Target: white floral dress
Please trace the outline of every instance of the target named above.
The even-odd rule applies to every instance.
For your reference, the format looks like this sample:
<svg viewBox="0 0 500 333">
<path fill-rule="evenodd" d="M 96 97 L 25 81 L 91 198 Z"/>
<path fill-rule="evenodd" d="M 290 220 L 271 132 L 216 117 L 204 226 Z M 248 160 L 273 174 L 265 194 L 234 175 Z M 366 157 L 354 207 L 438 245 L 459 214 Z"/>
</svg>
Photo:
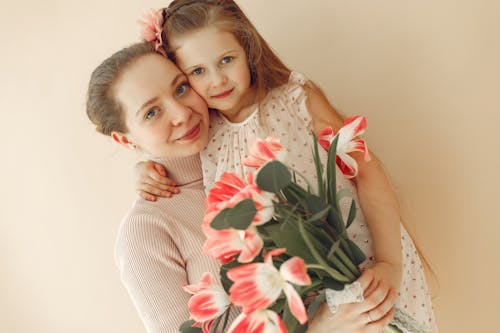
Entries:
<svg viewBox="0 0 500 333">
<path fill-rule="evenodd" d="M 306 95 L 303 85 L 307 80 L 301 73 L 292 72 L 288 83 L 271 91 L 257 108 L 241 123 L 232 123 L 219 113 L 212 112 L 210 122 L 210 137 L 208 146 L 201 153 L 205 190 L 209 190 L 225 171 L 231 172 L 244 176 L 250 169 L 242 165 L 240 161 L 249 155 L 250 145 L 256 137 L 264 138 L 271 135 L 280 137 L 280 141 L 287 151 L 287 159 L 285 163 L 308 178 L 313 188 L 316 183 L 316 171 L 314 165 L 312 152 L 313 140 L 310 134 L 312 129 L 312 120 L 306 105 Z M 396 316 L 400 328 L 407 333 L 438 332 L 427 285 L 421 263 L 415 247 L 405 228 L 401 225 L 401 238 L 403 257 L 403 277 L 398 300 L 396 304 L 397 311 Z M 356 218 L 348 230 L 348 234 L 368 257 L 362 266 L 369 267 L 374 263 L 372 241 L 362 210 L 358 208 Z M 359 204 L 355 187 L 337 168 L 337 187 L 353 191 L 357 208 Z M 341 201 L 342 214 L 347 214 L 350 207 L 350 199 Z M 326 152 L 320 148 L 321 160 L 326 162 Z M 416 327 L 416 329 L 409 330 L 405 327 Z"/>
</svg>

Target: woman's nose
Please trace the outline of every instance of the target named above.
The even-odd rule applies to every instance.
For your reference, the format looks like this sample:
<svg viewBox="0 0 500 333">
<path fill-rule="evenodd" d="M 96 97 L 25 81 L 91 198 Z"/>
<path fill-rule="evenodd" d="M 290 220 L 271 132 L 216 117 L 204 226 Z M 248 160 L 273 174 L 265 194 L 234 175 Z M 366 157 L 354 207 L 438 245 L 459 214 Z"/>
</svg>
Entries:
<svg viewBox="0 0 500 333">
<path fill-rule="evenodd" d="M 189 120 L 192 115 L 192 111 L 191 108 L 185 105 L 181 102 L 179 101 L 175 101 L 171 107 L 171 121 L 174 126 L 178 126 L 181 125 Z"/>
</svg>

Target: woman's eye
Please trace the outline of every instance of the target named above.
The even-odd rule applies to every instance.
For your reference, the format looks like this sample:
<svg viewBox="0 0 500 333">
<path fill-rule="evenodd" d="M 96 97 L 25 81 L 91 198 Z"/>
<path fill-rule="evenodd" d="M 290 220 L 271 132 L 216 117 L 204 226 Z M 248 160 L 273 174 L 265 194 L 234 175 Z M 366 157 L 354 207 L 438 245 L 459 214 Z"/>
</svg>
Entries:
<svg viewBox="0 0 500 333">
<path fill-rule="evenodd" d="M 229 56 L 225 56 L 227 57 L 224 57 L 221 61 L 222 64 L 226 64 L 231 62 L 233 59 L 233 57 Z"/>
<path fill-rule="evenodd" d="M 146 112 L 145 117 L 146 120 L 149 120 L 155 117 L 159 111 L 159 109 L 155 108 L 153 108 Z"/>
<path fill-rule="evenodd" d="M 193 70 L 192 73 L 194 75 L 199 75 L 203 73 L 203 69 L 201 68 L 197 68 Z"/>
<path fill-rule="evenodd" d="M 188 82 L 183 82 L 177 87 L 176 91 L 176 95 L 179 96 L 183 95 L 189 88 L 190 87 Z"/>
</svg>

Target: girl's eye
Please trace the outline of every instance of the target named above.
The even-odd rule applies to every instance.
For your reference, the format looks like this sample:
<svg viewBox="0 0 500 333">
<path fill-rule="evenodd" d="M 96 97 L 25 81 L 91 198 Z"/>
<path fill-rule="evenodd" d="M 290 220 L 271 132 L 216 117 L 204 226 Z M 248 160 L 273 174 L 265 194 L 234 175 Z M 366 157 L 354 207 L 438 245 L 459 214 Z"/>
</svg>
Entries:
<svg viewBox="0 0 500 333">
<path fill-rule="evenodd" d="M 198 75 L 202 74 L 204 70 L 201 68 L 195 68 L 192 72 L 193 75 Z"/>
<path fill-rule="evenodd" d="M 178 97 L 183 95 L 189 88 L 190 87 L 188 82 L 184 82 L 180 84 L 179 85 L 176 89 L 176 94 Z"/>
<path fill-rule="evenodd" d="M 159 109 L 157 108 L 153 108 L 146 112 L 146 113 L 144 117 L 147 120 L 149 120 L 153 118 L 159 113 Z"/>
<path fill-rule="evenodd" d="M 233 57 L 229 56 L 225 56 L 227 57 L 224 57 L 221 61 L 222 64 L 226 64 L 231 62 L 233 59 Z"/>
</svg>

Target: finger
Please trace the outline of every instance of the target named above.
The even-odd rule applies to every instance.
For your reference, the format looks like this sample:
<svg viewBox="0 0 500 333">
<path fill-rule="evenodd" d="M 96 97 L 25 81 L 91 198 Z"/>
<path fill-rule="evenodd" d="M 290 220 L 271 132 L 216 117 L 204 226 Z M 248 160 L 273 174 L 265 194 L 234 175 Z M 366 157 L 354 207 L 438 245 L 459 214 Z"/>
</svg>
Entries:
<svg viewBox="0 0 500 333">
<path fill-rule="evenodd" d="M 153 164 L 155 170 L 157 171 L 160 176 L 165 177 L 167 176 L 167 172 L 164 166 L 160 164 L 156 163 Z"/>
<path fill-rule="evenodd" d="M 168 187 L 164 190 L 158 188 L 145 183 L 141 183 L 139 187 L 139 191 L 141 191 L 153 196 L 169 198 L 171 197 L 173 193 L 177 193 L 180 191 L 176 188 L 172 187 Z"/>
<path fill-rule="evenodd" d="M 358 279 L 357 281 L 359 282 L 363 290 L 366 291 L 369 286 L 374 282 L 374 274 L 373 270 L 369 269 L 366 269 Z"/>
<path fill-rule="evenodd" d="M 148 172 L 147 176 L 148 176 L 153 180 L 160 184 L 172 186 L 176 186 L 176 182 L 172 179 L 167 177 L 162 176 L 156 172 Z"/>
<path fill-rule="evenodd" d="M 378 286 L 380 281 L 375 274 L 373 274 L 373 278 L 369 286 L 365 289 L 364 288 L 364 293 L 363 295 L 365 298 L 372 294 Z"/>
<path fill-rule="evenodd" d="M 174 193 L 179 193 L 180 189 L 174 185 L 174 186 L 170 185 L 166 185 L 158 182 L 152 179 L 148 179 L 144 181 L 143 181 L 137 185 L 138 189 L 148 191 L 149 188 L 154 188 L 158 190 L 163 191 Z"/>
<path fill-rule="evenodd" d="M 157 197 L 146 192 L 139 190 L 137 191 L 139 196 L 148 201 L 152 201 L 153 202 L 157 200 Z"/>
<path fill-rule="evenodd" d="M 385 300 L 390 290 L 389 286 L 386 282 L 382 280 L 378 284 L 371 294 L 367 295 L 362 303 L 359 304 L 363 305 L 360 307 L 364 309 L 363 313 L 371 310 L 375 308 Z"/>
<path fill-rule="evenodd" d="M 378 320 L 371 322 L 366 325 L 367 330 L 370 332 L 379 332 L 383 331 L 385 327 L 387 327 L 394 317 L 395 308 L 391 308 L 391 309 L 385 316 Z"/>
<path fill-rule="evenodd" d="M 378 306 L 367 312 L 367 315 L 370 320 L 370 322 L 377 321 L 385 317 L 386 314 L 392 309 L 393 309 L 395 303 L 397 299 L 397 292 L 393 289 L 391 289 L 387 295 L 387 296 Z"/>
</svg>

